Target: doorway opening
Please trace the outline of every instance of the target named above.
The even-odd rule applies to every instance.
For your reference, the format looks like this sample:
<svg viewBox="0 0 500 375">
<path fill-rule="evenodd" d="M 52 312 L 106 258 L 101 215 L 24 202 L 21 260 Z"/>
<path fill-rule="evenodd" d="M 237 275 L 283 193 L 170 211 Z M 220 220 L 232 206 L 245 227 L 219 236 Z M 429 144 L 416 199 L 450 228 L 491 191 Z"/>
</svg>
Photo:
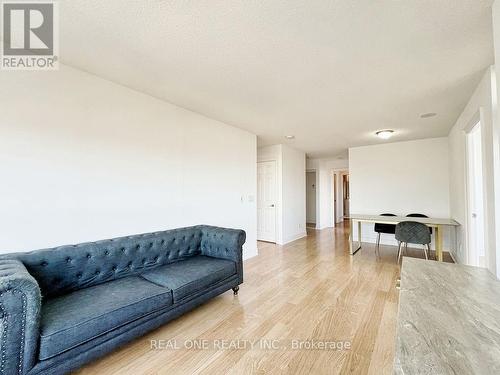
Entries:
<svg viewBox="0 0 500 375">
<path fill-rule="evenodd" d="M 331 195 L 332 209 L 331 214 L 333 226 L 341 225 L 345 224 L 346 220 L 349 216 L 349 202 L 350 198 L 349 193 L 350 193 L 349 184 L 349 171 L 345 169 L 334 169 L 331 174 L 332 178 L 331 183 L 332 184 Z"/>
<path fill-rule="evenodd" d="M 277 223 L 276 212 L 277 190 L 277 164 L 275 160 L 271 161 L 257 162 L 257 240 L 276 243 L 276 233 Z"/>
<path fill-rule="evenodd" d="M 468 211 L 467 218 L 467 263 L 470 265 L 484 267 L 486 263 L 485 256 L 484 211 L 483 168 L 481 123 L 478 121 L 466 135 L 467 175 L 467 207 Z"/>
<path fill-rule="evenodd" d="M 309 228 L 316 228 L 317 224 L 317 190 L 316 171 L 306 171 L 306 226 Z"/>
<path fill-rule="evenodd" d="M 350 215 L 350 191 L 349 174 L 347 173 L 343 173 L 342 176 L 343 201 L 343 218 L 345 219 L 349 219 Z"/>
</svg>

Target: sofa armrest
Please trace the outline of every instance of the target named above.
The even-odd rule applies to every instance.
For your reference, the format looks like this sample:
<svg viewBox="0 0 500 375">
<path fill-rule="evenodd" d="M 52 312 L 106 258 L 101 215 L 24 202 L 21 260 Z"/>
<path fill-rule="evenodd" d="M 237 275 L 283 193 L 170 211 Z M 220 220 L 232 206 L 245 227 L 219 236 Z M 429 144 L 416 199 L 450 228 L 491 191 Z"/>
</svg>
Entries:
<svg viewBox="0 0 500 375">
<path fill-rule="evenodd" d="M 25 374 L 35 365 L 38 346 L 41 302 L 41 294 L 37 281 L 31 276 L 22 262 L 14 259 L 0 259 L 0 374 Z"/>
<path fill-rule="evenodd" d="M 242 247 L 246 239 L 246 233 L 242 230 L 224 228 L 209 226 L 203 226 L 202 228 L 201 251 L 202 255 L 229 260 L 236 262 L 237 272 L 240 277 L 240 283 L 243 282 L 243 272 L 242 251 Z"/>
</svg>

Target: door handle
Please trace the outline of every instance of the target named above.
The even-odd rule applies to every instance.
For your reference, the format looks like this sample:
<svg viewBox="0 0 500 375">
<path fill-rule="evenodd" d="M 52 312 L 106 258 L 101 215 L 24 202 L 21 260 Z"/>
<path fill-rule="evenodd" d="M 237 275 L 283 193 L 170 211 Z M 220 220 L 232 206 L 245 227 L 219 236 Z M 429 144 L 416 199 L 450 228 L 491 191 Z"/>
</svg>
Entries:
<svg viewBox="0 0 500 375">
<path fill-rule="evenodd" d="M 270 207 L 273 208 L 276 206 L 273 204 L 271 204 Z"/>
</svg>

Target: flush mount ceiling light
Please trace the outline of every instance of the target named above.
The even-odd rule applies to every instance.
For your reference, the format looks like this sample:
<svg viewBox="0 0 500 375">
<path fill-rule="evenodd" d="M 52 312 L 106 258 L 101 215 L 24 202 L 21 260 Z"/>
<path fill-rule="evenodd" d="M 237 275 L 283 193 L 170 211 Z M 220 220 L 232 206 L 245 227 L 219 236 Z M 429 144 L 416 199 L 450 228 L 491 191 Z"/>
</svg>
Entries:
<svg viewBox="0 0 500 375">
<path fill-rule="evenodd" d="M 289 140 L 291 140 L 295 139 L 295 136 L 293 135 L 286 135 L 285 138 Z"/>
<path fill-rule="evenodd" d="M 438 114 L 436 113 L 424 113 L 426 114 L 422 114 L 420 117 L 423 119 L 434 117 Z"/>
<path fill-rule="evenodd" d="M 394 133 L 394 131 L 392 130 L 380 130 L 375 133 L 379 138 L 384 139 L 388 139 L 392 137 Z"/>
</svg>

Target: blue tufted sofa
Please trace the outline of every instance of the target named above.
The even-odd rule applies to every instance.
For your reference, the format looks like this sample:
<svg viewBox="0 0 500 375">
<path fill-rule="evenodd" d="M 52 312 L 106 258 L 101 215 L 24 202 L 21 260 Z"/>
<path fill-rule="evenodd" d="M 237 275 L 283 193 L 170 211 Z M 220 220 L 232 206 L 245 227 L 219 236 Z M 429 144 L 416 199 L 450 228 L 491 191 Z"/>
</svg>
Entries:
<svg viewBox="0 0 500 375">
<path fill-rule="evenodd" d="M 242 246 L 245 241 L 245 231 L 206 226 L 184 228 L 22 253 L 4 254 L 0 259 L 0 374 L 59 374 L 66 373 L 167 322 L 211 298 L 231 289 L 236 293 L 243 280 Z"/>
</svg>

